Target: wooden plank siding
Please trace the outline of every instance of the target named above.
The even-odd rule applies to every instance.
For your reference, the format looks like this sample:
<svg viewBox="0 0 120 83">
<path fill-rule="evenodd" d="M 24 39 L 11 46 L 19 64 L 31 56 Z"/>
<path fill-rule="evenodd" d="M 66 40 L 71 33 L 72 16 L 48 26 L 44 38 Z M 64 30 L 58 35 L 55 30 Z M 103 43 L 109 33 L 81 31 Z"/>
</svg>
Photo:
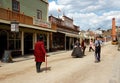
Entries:
<svg viewBox="0 0 120 83">
<path fill-rule="evenodd" d="M 24 12 L 23 14 L 16 12 L 10 11 L 12 10 L 0 8 L 0 19 L 6 20 L 9 21 L 18 21 L 20 23 L 31 25 L 33 25 L 33 18 L 29 16 L 24 15 Z"/>
</svg>

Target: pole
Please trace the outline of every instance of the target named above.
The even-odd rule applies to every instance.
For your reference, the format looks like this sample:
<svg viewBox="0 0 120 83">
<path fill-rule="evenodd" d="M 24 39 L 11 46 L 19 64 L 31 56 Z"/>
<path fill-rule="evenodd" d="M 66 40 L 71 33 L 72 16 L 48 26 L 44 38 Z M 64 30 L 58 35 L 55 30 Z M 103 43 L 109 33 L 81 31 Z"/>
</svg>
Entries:
<svg viewBox="0 0 120 83">
<path fill-rule="evenodd" d="M 45 59 L 46 65 L 46 73 L 47 71 L 47 55 L 45 55 Z"/>
</svg>

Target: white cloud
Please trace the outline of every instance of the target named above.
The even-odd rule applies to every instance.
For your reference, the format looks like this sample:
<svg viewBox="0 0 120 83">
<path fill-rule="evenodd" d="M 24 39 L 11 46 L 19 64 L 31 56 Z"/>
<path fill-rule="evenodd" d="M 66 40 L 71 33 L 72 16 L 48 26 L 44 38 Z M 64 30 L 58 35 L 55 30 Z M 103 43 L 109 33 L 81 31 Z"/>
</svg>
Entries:
<svg viewBox="0 0 120 83">
<path fill-rule="evenodd" d="M 61 5 L 57 5 L 55 1 L 52 1 L 49 5 L 49 11 L 57 11 L 57 9 L 63 7 Z"/>
<path fill-rule="evenodd" d="M 64 7 L 63 5 L 59 5 L 55 3 L 57 2 L 53 1 L 49 3 L 49 15 L 51 15 L 51 14 L 55 16 L 55 17 L 58 16 L 59 13 L 61 15 L 62 11 L 61 14 L 59 11 L 58 13 L 58 8 L 59 10 L 60 8 L 61 12 Z"/>
<path fill-rule="evenodd" d="M 106 0 L 55 0 L 58 2 L 53 1 L 49 3 L 49 15 L 52 14 L 55 16 L 57 16 L 58 15 L 57 8 L 60 8 L 61 9 L 61 13 L 58 14 L 61 15 L 64 13 L 67 16 L 74 19 L 74 24 L 78 25 L 82 28 L 80 29 L 87 30 L 88 28 L 93 29 L 98 29 L 96 28 L 100 27 L 104 29 L 112 28 L 111 27 L 111 22 L 113 17 L 117 18 L 116 19 L 116 23 L 119 27 L 120 25 L 120 0 L 108 0 L 110 1 Z"/>
</svg>

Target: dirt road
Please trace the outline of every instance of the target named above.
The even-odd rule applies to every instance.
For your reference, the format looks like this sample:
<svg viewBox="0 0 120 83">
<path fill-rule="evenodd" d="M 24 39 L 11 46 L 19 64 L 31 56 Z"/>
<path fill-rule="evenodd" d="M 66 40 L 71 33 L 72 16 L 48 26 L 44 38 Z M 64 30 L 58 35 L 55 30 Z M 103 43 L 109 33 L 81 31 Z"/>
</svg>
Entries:
<svg viewBox="0 0 120 83">
<path fill-rule="evenodd" d="M 101 62 L 99 63 L 94 63 L 94 52 L 88 52 L 88 47 L 86 50 L 86 56 L 82 58 L 72 58 L 71 55 L 71 51 L 68 51 L 48 57 L 48 69 L 46 73 L 45 68 L 45 63 L 42 64 L 42 72 L 40 73 L 36 73 L 35 64 L 34 59 L 27 60 L 13 63 L 9 63 L 5 64 L 0 67 L 0 83 L 120 83 L 119 78 L 120 78 L 119 73 L 120 75 L 120 62 L 119 64 L 120 58 L 120 53 L 118 50 L 117 52 L 117 47 L 108 43 L 102 47 Z"/>
</svg>

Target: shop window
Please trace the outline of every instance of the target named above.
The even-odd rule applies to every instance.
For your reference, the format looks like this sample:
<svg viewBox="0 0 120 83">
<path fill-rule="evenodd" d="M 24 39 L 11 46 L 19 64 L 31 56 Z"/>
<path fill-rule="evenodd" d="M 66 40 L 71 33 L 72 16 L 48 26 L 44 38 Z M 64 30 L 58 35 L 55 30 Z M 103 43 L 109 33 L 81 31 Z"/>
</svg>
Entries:
<svg viewBox="0 0 120 83">
<path fill-rule="evenodd" d="M 10 32 L 9 37 L 8 44 L 9 42 L 9 50 L 20 50 L 21 45 L 21 41 L 20 38 L 21 40 L 20 33 L 16 33 Z"/>
<path fill-rule="evenodd" d="M 15 47 L 18 51 L 20 49 L 21 45 L 21 41 L 19 39 L 15 41 L 16 43 L 16 47 Z"/>
<path fill-rule="evenodd" d="M 58 50 L 64 49 L 64 44 L 65 46 L 64 42 L 64 38 L 65 39 L 63 34 L 60 34 L 56 33 L 58 34 L 53 34 L 53 48 L 57 49 Z M 59 37 L 59 38 L 58 39 L 58 37 Z"/>
<path fill-rule="evenodd" d="M 42 11 L 41 10 L 37 10 L 37 19 L 42 19 Z"/>
<path fill-rule="evenodd" d="M 12 10 L 16 12 L 20 12 L 20 5 L 19 1 L 15 0 L 12 0 Z"/>
</svg>

